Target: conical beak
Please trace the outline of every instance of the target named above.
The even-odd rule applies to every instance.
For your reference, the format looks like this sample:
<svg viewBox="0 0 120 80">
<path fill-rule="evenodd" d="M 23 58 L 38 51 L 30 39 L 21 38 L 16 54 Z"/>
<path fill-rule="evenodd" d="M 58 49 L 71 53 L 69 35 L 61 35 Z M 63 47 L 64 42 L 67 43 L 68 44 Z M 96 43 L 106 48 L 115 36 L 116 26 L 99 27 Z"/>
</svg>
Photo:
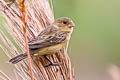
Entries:
<svg viewBox="0 0 120 80">
<path fill-rule="evenodd" d="M 71 28 L 75 26 L 75 25 L 72 20 L 68 26 Z"/>
</svg>

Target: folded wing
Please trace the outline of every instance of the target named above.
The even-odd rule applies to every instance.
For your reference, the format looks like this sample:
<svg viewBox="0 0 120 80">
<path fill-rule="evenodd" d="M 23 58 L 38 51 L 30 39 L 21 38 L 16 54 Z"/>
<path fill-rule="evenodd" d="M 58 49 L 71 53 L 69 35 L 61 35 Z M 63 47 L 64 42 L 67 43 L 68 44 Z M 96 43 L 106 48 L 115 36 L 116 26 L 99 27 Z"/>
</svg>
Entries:
<svg viewBox="0 0 120 80">
<path fill-rule="evenodd" d="M 29 42 L 29 46 L 30 50 L 34 50 L 47 47 L 52 46 L 56 44 L 58 44 L 62 42 L 66 39 L 67 35 L 67 33 L 65 32 L 56 32 L 55 34 L 47 35 L 40 35 L 31 41 Z"/>
</svg>

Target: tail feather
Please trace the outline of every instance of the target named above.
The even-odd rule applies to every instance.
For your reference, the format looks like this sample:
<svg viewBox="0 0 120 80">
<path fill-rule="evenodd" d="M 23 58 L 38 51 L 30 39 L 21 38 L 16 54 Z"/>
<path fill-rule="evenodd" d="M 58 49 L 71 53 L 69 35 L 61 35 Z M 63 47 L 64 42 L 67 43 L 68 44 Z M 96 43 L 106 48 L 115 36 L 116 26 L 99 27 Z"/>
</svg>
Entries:
<svg viewBox="0 0 120 80">
<path fill-rule="evenodd" d="M 27 54 L 21 54 L 9 60 L 9 62 L 13 63 L 14 64 L 15 64 L 19 62 L 27 57 Z"/>
</svg>

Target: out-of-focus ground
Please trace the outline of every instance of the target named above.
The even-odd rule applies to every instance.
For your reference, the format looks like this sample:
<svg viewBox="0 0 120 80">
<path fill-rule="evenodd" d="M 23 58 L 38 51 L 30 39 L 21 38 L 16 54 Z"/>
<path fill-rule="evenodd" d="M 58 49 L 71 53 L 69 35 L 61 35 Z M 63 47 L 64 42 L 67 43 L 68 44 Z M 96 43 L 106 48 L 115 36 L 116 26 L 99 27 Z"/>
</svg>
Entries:
<svg viewBox="0 0 120 80">
<path fill-rule="evenodd" d="M 73 32 L 68 51 L 70 53 L 68 53 L 71 59 L 72 63 L 72 65 L 75 69 L 75 80 L 120 80 L 120 71 L 119 67 L 120 61 L 120 0 L 51 0 L 53 1 L 55 16 L 56 18 L 64 16 L 71 17 L 75 23 L 76 25 Z M 13 66 L 5 62 L 8 60 L 8 59 L 1 49 L 0 50 L 0 70 L 4 71 L 6 73 L 10 76 L 14 77 L 12 73 L 11 75 L 11 70 L 13 70 Z M 5 24 L 4 18 L 1 15 L 0 17 L 0 25 L 1 23 Z M 0 26 L 1 28 L 2 26 L 2 25 Z"/>
</svg>

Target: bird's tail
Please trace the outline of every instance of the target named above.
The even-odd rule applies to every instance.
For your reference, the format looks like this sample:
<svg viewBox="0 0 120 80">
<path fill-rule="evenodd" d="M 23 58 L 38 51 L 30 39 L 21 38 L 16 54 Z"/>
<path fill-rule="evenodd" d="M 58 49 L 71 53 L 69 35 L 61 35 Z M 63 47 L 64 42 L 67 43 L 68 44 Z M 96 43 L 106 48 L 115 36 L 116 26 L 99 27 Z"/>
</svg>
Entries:
<svg viewBox="0 0 120 80">
<path fill-rule="evenodd" d="M 21 54 L 9 60 L 9 62 L 13 63 L 14 64 L 18 63 L 19 62 L 27 57 L 27 56 L 26 52 L 25 54 Z"/>
</svg>

